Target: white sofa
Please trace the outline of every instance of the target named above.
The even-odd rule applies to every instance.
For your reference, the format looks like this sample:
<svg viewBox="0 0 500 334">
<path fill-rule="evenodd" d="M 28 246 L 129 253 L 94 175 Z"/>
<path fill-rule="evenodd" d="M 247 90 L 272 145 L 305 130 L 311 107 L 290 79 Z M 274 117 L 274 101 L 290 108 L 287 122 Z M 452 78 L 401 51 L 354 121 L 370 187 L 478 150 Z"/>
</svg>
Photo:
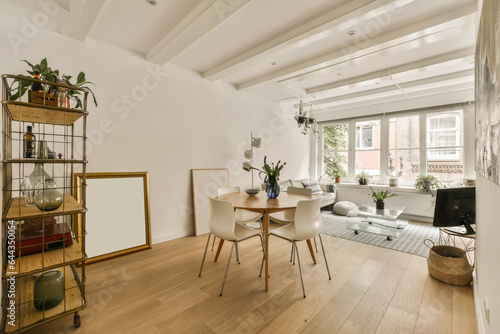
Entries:
<svg viewBox="0 0 500 334">
<path fill-rule="evenodd" d="M 334 204 L 336 199 L 336 185 L 332 182 L 327 182 L 323 181 L 321 182 L 313 181 L 307 179 L 303 179 L 299 180 L 280 180 L 280 192 L 286 192 L 287 188 L 291 186 L 294 187 L 312 188 L 313 197 L 321 197 L 321 207 L 329 206 Z M 262 189 L 265 189 L 265 183 L 262 184 Z"/>
</svg>

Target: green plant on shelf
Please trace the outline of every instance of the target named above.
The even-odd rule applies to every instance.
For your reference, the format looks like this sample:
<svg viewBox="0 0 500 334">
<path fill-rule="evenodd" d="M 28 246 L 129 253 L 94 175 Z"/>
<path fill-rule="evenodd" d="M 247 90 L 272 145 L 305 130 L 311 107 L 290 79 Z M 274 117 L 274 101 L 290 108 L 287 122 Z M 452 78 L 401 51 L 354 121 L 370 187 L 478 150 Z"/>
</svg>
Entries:
<svg viewBox="0 0 500 334">
<path fill-rule="evenodd" d="M 43 58 L 39 64 L 33 64 L 26 60 L 20 60 L 28 64 L 31 70 L 27 70 L 27 72 L 30 76 L 19 74 L 19 76 L 32 79 L 35 71 L 38 71 L 40 75 L 40 80 L 50 82 L 52 83 L 54 75 L 60 76 L 60 71 L 57 69 L 53 69 L 48 65 L 47 58 Z M 78 74 L 75 85 L 71 81 L 73 77 L 69 75 L 62 75 L 60 81 L 69 86 L 73 86 L 87 89 L 92 95 L 95 106 L 98 106 L 96 98 L 92 90 L 88 86 L 88 84 L 95 85 L 91 82 L 86 80 L 86 76 L 83 71 Z M 9 88 L 12 94 L 10 98 L 12 100 L 17 100 L 26 93 L 27 90 L 31 87 L 32 81 L 20 79 L 14 79 Z M 75 102 L 75 108 L 82 108 L 82 102 L 79 97 L 82 93 L 82 91 L 72 89 L 68 89 L 66 95 Z M 50 84 L 42 84 L 44 91 L 48 93 L 50 88 Z"/>
</svg>

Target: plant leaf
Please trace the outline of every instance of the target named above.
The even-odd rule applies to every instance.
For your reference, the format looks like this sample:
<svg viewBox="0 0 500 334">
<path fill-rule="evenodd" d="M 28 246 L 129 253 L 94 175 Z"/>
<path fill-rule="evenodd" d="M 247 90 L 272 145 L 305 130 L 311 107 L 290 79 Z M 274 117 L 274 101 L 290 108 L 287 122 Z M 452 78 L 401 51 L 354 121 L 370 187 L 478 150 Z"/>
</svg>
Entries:
<svg viewBox="0 0 500 334">
<path fill-rule="evenodd" d="M 83 71 L 82 71 L 78 74 L 77 79 L 77 85 L 81 83 L 83 84 L 86 80 L 85 75 Z"/>
</svg>

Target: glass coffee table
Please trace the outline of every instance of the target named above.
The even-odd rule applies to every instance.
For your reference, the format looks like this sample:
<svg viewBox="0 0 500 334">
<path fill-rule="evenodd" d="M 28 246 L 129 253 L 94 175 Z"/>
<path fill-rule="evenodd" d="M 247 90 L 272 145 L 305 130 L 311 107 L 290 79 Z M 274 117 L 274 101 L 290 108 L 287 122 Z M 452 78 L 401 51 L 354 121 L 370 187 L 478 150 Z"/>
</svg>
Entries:
<svg viewBox="0 0 500 334">
<path fill-rule="evenodd" d="M 385 236 L 389 241 L 399 236 L 403 230 L 408 224 L 408 220 L 399 219 L 399 217 L 407 208 L 407 206 L 398 206 L 385 204 L 385 208 L 381 210 L 376 209 L 375 203 L 366 203 L 350 211 L 347 216 L 346 225 L 347 228 L 353 230 L 355 234 L 359 234 L 359 232 L 365 232 Z"/>
</svg>

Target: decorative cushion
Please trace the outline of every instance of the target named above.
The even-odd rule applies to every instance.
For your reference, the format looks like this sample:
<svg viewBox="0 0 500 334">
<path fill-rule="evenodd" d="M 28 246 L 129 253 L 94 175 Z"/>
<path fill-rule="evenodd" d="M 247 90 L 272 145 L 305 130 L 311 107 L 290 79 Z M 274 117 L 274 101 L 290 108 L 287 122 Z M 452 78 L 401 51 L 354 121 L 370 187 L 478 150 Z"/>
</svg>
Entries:
<svg viewBox="0 0 500 334">
<path fill-rule="evenodd" d="M 311 190 L 313 195 L 318 194 L 322 194 L 323 192 L 323 191 L 317 182 L 311 181 L 302 181 L 302 183 L 303 187 L 312 189 Z"/>
<path fill-rule="evenodd" d="M 304 187 L 301 181 L 295 180 L 291 180 L 291 186 L 296 187 Z"/>
<path fill-rule="evenodd" d="M 292 184 L 290 180 L 286 180 L 282 182 L 280 181 L 279 180 L 280 187 L 280 191 L 286 191 L 288 187 L 292 186 Z"/>
<path fill-rule="evenodd" d="M 324 192 L 330 193 L 334 193 L 336 190 L 336 186 L 333 184 L 320 184 L 320 186 Z"/>
<path fill-rule="evenodd" d="M 351 202 L 347 201 L 342 201 L 335 203 L 333 210 L 334 213 L 338 215 L 347 216 L 348 212 L 358 207 L 357 206 L 357 205 Z"/>
</svg>

